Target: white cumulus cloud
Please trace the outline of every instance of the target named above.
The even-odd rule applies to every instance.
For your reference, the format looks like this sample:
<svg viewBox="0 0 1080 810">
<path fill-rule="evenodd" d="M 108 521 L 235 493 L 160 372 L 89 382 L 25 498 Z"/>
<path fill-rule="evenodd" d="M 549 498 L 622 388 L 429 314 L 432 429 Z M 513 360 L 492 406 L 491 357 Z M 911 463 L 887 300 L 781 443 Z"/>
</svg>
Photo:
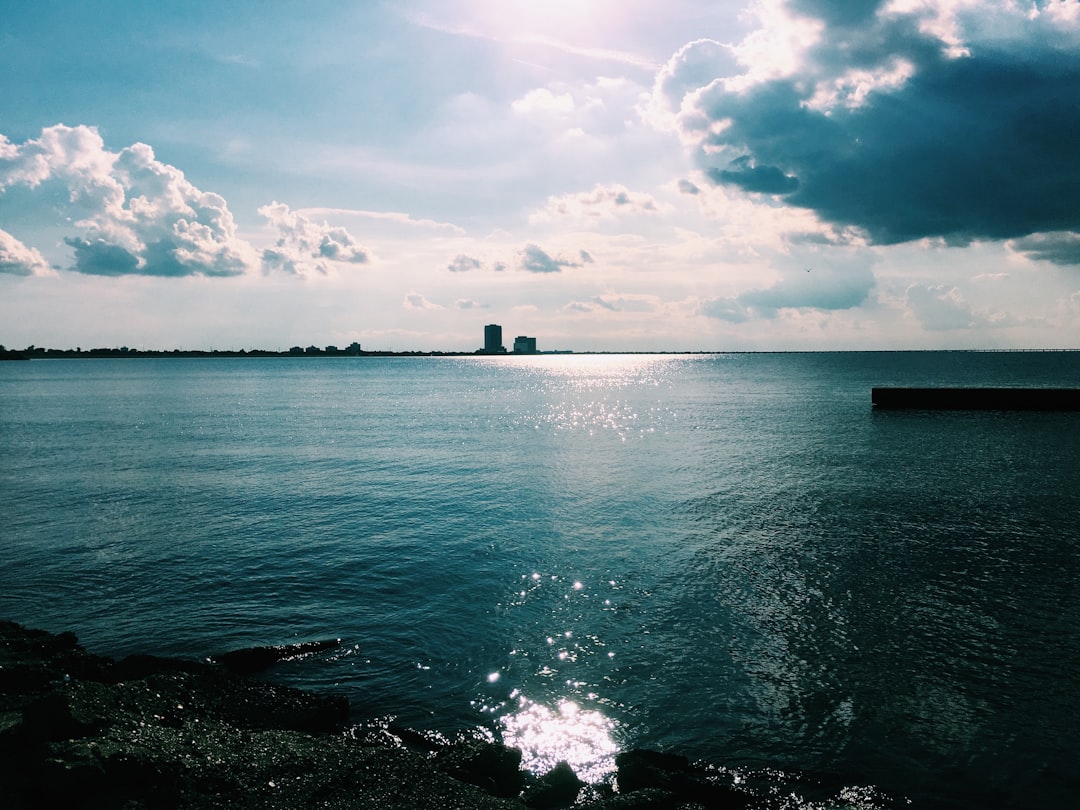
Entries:
<svg viewBox="0 0 1080 810">
<path fill-rule="evenodd" d="M 362 264 L 370 261 L 370 253 L 358 243 L 345 228 L 332 226 L 325 222 L 319 223 L 296 211 L 291 211 L 287 205 L 276 201 L 259 208 L 258 212 L 267 218 L 276 235 L 274 246 L 263 250 L 262 256 L 264 265 L 267 269 L 278 270 L 304 277 L 313 273 L 327 274 L 331 262 Z"/>
<path fill-rule="evenodd" d="M 651 195 L 641 192 L 634 192 L 619 184 L 606 185 L 598 184 L 590 191 L 549 197 L 545 205 L 530 216 L 530 222 L 535 223 L 552 221 L 569 220 L 584 224 L 614 220 L 622 216 L 657 214 L 660 210 L 660 205 Z"/>
<path fill-rule="evenodd" d="M 48 266 L 43 256 L 35 249 L 27 246 L 5 231 L 0 228 L 0 274 L 19 275 L 25 276 L 45 274 L 48 270 Z"/>
<path fill-rule="evenodd" d="M 205 276 L 235 276 L 251 270 L 255 263 L 254 249 L 238 236 L 234 220 L 223 197 L 194 187 L 179 169 L 157 160 L 150 146 L 138 142 L 115 153 L 107 150 L 99 133 L 93 127 L 56 125 L 43 130 L 40 137 L 15 145 L 6 138 L 0 139 L 0 192 L 17 185 L 39 192 L 61 189 L 66 197 L 61 213 L 76 231 L 63 239 L 75 251 L 73 271 L 98 275 Z M 54 206 L 42 204 L 42 212 Z"/>
</svg>

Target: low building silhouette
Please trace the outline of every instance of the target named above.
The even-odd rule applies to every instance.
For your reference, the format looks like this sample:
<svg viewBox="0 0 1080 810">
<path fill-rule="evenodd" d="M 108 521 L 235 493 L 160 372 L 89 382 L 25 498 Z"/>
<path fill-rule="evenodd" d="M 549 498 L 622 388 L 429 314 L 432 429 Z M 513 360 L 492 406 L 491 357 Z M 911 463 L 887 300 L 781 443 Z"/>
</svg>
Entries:
<svg viewBox="0 0 1080 810">
<path fill-rule="evenodd" d="M 519 336 L 515 338 L 513 352 L 516 354 L 537 354 L 536 337 Z"/>
</svg>

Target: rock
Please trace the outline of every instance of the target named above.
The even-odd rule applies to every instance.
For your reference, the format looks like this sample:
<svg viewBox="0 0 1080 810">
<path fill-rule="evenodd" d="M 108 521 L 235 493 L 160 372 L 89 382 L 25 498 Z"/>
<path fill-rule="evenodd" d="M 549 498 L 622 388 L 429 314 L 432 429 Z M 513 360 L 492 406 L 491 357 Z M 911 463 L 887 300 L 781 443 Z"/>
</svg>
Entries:
<svg viewBox="0 0 1080 810">
<path fill-rule="evenodd" d="M 341 644 L 341 639 L 333 639 L 276 646 L 261 646 L 231 651 L 214 658 L 215 661 L 236 674 L 247 675 L 262 671 L 279 662 L 303 657 L 337 647 Z"/>
<path fill-rule="evenodd" d="M 645 749 L 634 749 L 617 755 L 616 764 L 618 771 L 618 783 L 621 791 L 628 792 L 649 787 L 665 788 L 674 781 L 680 779 L 691 771 L 691 763 L 686 757 L 658 752 Z"/>
<path fill-rule="evenodd" d="M 298 808 L 405 810 L 523 810 L 552 810 L 573 805 L 588 810 L 691 810 L 746 807 L 749 801 L 717 772 L 697 767 L 684 758 L 640 749 L 618 756 L 618 796 L 586 789 L 565 762 L 532 783 L 526 792 L 519 750 L 483 740 L 449 744 L 387 727 L 381 735 L 356 735 L 348 722 L 348 702 L 340 696 L 313 693 L 244 677 L 223 666 L 138 655 L 117 661 L 87 653 L 72 634 L 53 635 L 0 620 L 0 802 L 6 810 L 46 807 L 152 809 L 159 808 Z M 314 647 L 297 644 L 286 657 L 316 651 Z"/>
<path fill-rule="evenodd" d="M 84 710 L 77 702 L 73 702 L 71 691 L 49 693 L 30 702 L 23 708 L 21 726 L 25 731 L 24 738 L 33 743 L 45 743 L 89 737 L 101 732 L 108 724 L 108 720 L 99 713 Z"/>
<path fill-rule="evenodd" d="M 489 742 L 469 740 L 456 743 L 437 753 L 434 759 L 435 767 L 461 781 L 478 786 L 493 796 L 504 797 L 515 797 L 521 792 L 523 785 L 523 775 L 520 768 L 522 754 L 520 750 Z"/>
<path fill-rule="evenodd" d="M 645 788 L 626 794 L 622 794 L 607 798 L 600 802 L 581 805 L 575 810 L 704 810 L 702 805 L 695 803 L 689 803 L 682 801 L 674 794 L 668 791 L 656 788 Z"/>
<path fill-rule="evenodd" d="M 686 757 L 641 749 L 634 749 L 616 756 L 617 782 L 620 792 L 629 793 L 648 788 L 661 790 L 673 795 L 679 802 L 697 804 L 709 809 L 728 810 L 738 810 L 751 805 L 751 797 L 722 779 L 718 774 L 692 765 Z"/>
<path fill-rule="evenodd" d="M 568 763 L 560 761 L 555 767 L 527 789 L 522 797 L 527 807 L 537 810 L 552 810 L 569 807 L 575 802 L 581 789 L 585 784 L 576 775 Z"/>
<path fill-rule="evenodd" d="M 71 634 L 56 636 L 0 621 L 0 796 L 5 810 L 46 807 L 117 808 L 290 808 L 302 807 L 431 810 L 454 807 L 466 810 L 521 810 L 519 800 L 493 797 L 433 766 L 431 759 L 403 748 L 369 748 L 346 733 L 348 702 L 338 696 L 321 695 L 241 677 L 221 667 L 142 656 L 118 662 L 86 653 Z M 518 763 L 520 754 L 504 749 L 504 758 Z M 479 761 L 499 761 L 494 750 Z"/>
<path fill-rule="evenodd" d="M 87 653 L 79 644 L 74 634 L 66 632 L 55 635 L 39 630 L 28 630 L 10 621 L 0 621 L 0 693 L 7 695 L 24 695 L 48 689 L 53 683 L 73 678 L 99 679 L 105 677 L 112 662 L 107 659 Z"/>
</svg>

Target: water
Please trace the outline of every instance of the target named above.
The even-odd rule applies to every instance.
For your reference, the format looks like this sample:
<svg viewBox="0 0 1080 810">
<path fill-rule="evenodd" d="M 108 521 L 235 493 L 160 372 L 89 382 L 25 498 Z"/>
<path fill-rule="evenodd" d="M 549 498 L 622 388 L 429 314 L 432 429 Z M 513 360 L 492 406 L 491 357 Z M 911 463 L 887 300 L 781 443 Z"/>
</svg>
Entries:
<svg viewBox="0 0 1080 810">
<path fill-rule="evenodd" d="M 601 778 L 616 751 L 638 745 L 673 750 L 731 770 L 781 807 L 1069 807 L 1080 788 L 1080 677 L 1080 415 L 1064 413 L 873 412 L 868 389 L 879 384 L 1080 386 L 1080 356 L 1069 353 L 860 353 L 771 355 L 55 360 L 0 364 L 0 616 L 53 631 L 71 629 L 95 652 L 204 656 L 243 646 L 341 636 L 337 653 L 280 666 L 273 678 L 350 695 L 357 720 L 393 715 L 402 725 L 451 733 L 479 727 L 521 746 L 538 771 L 564 757 L 586 776 Z"/>
</svg>

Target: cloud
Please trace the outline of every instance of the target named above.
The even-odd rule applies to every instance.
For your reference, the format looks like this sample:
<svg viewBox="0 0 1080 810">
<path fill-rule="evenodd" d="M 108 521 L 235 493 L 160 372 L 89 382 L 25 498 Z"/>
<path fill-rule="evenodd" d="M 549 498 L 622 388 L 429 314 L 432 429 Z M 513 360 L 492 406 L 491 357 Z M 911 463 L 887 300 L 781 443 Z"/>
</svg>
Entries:
<svg viewBox="0 0 1080 810">
<path fill-rule="evenodd" d="M 1080 232 L 1057 232 L 1034 234 L 1021 239 L 1011 241 L 1008 245 L 1010 249 L 1024 254 L 1033 259 L 1050 262 L 1059 265 L 1080 265 Z"/>
<path fill-rule="evenodd" d="M 852 263 L 848 266 L 813 268 L 801 268 L 785 271 L 777 282 L 768 287 L 747 291 L 734 297 L 706 300 L 700 307 L 700 314 L 734 323 L 744 322 L 754 314 L 771 319 L 782 309 L 812 309 L 830 311 L 853 309 L 864 303 L 876 285 L 871 269 Z"/>
<path fill-rule="evenodd" d="M 429 311 L 442 310 L 444 307 L 429 301 L 424 296 L 412 290 L 412 292 L 407 293 L 403 301 L 403 307 L 410 310 Z"/>
<path fill-rule="evenodd" d="M 658 307 L 659 301 L 655 296 L 647 295 L 618 295 L 611 293 L 595 296 L 587 300 L 573 300 L 562 307 L 562 311 L 588 313 L 608 312 L 617 313 L 645 313 L 655 311 Z"/>
<path fill-rule="evenodd" d="M 48 273 L 48 266 L 43 256 L 35 249 L 25 245 L 5 230 L 0 229 L 0 274 L 27 276 Z M 4 145 L 0 141 L 0 149 Z"/>
<path fill-rule="evenodd" d="M 438 221 L 430 219 L 416 219 L 404 212 L 359 210 L 355 209 L 324 207 L 312 207 L 310 208 L 297 209 L 297 213 L 308 217 L 323 216 L 331 216 L 338 219 L 349 218 L 375 220 L 384 225 L 391 224 L 414 230 L 419 229 L 427 229 L 439 231 L 446 231 L 460 235 L 466 233 L 464 229 L 452 223 Z"/>
<path fill-rule="evenodd" d="M 519 262 L 522 269 L 534 273 L 551 273 L 560 272 L 565 267 L 582 267 L 581 263 L 562 258 L 554 258 L 534 244 L 528 244 L 519 252 Z"/>
<path fill-rule="evenodd" d="M 860 228 L 875 244 L 893 244 L 935 236 L 957 245 L 980 239 L 1009 239 L 1047 232 L 1080 231 L 1080 153 L 1075 144 L 1080 127 L 1080 26 L 1074 4 L 1045 3 L 1032 9 L 1011 3 L 941 0 L 868 0 L 858 3 L 829 0 L 762 0 L 756 7 L 763 26 L 731 49 L 742 72 L 724 73 L 724 50 L 708 40 L 690 44 L 676 54 L 658 76 L 652 104 L 675 115 L 680 134 L 712 181 L 813 211 L 825 222 Z M 1057 244 L 1046 256 L 1052 262 L 1073 255 L 1068 245 Z"/>
<path fill-rule="evenodd" d="M 571 220 L 587 224 L 591 222 L 606 221 L 629 215 L 656 214 L 661 208 L 652 196 L 646 193 L 634 192 L 619 184 L 609 185 L 598 184 L 590 191 L 549 197 L 544 207 L 529 216 L 532 223 L 563 220 Z"/>
<path fill-rule="evenodd" d="M 681 193 L 691 195 L 697 195 L 701 193 L 700 188 L 690 180 L 683 178 L 678 181 L 678 189 Z"/>
<path fill-rule="evenodd" d="M 447 269 L 452 272 L 466 272 L 482 268 L 482 263 L 479 259 L 462 254 L 458 254 L 450 263 Z"/>
<path fill-rule="evenodd" d="M 13 186 L 24 186 L 48 200 L 43 211 L 53 206 L 58 188 L 66 199 L 59 212 L 81 232 L 63 240 L 75 250 L 74 271 L 100 275 L 203 276 L 235 276 L 251 270 L 256 260 L 250 245 L 237 237 L 236 225 L 223 197 L 197 188 L 176 168 L 158 161 L 149 145 L 137 143 L 116 153 L 107 150 L 96 128 L 58 125 L 43 129 L 40 137 L 17 145 L 0 135 L 0 193 Z"/>
<path fill-rule="evenodd" d="M 773 195 L 787 194 L 798 188 L 798 178 L 785 174 L 775 166 L 757 166 L 749 155 L 732 160 L 727 169 L 721 170 L 714 168 L 707 169 L 706 174 L 718 184 L 736 185 L 746 191 Z"/>
<path fill-rule="evenodd" d="M 468 310 L 488 308 L 488 305 L 480 303 L 472 299 L 456 299 L 454 306 L 460 310 Z"/>
<path fill-rule="evenodd" d="M 741 304 L 734 298 L 719 298 L 702 301 L 699 311 L 704 316 L 733 323 L 742 323 L 750 320 L 750 314 L 745 306 Z"/>
<path fill-rule="evenodd" d="M 958 289 L 942 285 L 912 285 L 907 290 L 905 295 L 907 306 L 916 318 L 927 330 L 941 331 L 969 328 L 975 324 L 976 317 Z"/>
<path fill-rule="evenodd" d="M 592 303 L 601 308 L 614 312 L 624 312 L 641 313 L 654 311 L 657 307 L 658 300 L 653 296 L 645 295 L 621 295 L 605 294 L 591 298 Z"/>
<path fill-rule="evenodd" d="M 609 300 L 601 296 L 597 296 L 592 299 L 592 303 L 603 309 L 614 312 L 620 311 L 620 307 L 616 301 Z"/>
<path fill-rule="evenodd" d="M 370 253 L 358 244 L 345 228 L 330 226 L 327 222 L 317 223 L 300 213 L 290 210 L 287 205 L 276 201 L 257 209 L 269 222 L 276 234 L 274 247 L 265 249 L 262 253 L 264 267 L 270 270 L 280 270 L 294 275 L 305 276 L 314 273 L 327 274 L 329 267 L 328 262 L 339 262 L 361 264 L 369 262 L 371 258 Z"/>
<path fill-rule="evenodd" d="M 68 237 L 64 241 L 75 250 L 75 266 L 79 272 L 94 275 L 116 276 L 136 274 L 139 268 L 139 256 L 123 247 L 98 239 L 92 241 L 84 239 Z M 170 262 L 167 268 L 155 268 L 165 272 L 156 273 L 162 275 L 177 275 L 167 270 L 174 268 Z"/>
<path fill-rule="evenodd" d="M 698 39 L 681 47 L 657 73 L 649 103 L 642 111 L 643 117 L 662 129 L 675 128 L 675 118 L 688 95 L 712 82 L 715 78 L 737 68 L 730 47 L 711 39 Z"/>
<path fill-rule="evenodd" d="M 869 269 L 839 268 L 835 270 L 808 268 L 801 268 L 785 274 L 781 280 L 767 288 L 745 292 L 738 296 L 739 303 L 765 314 L 772 313 L 783 308 L 830 310 L 842 310 L 854 308 L 865 302 L 875 284 L 873 273 Z"/>
<path fill-rule="evenodd" d="M 514 101 L 511 106 L 515 112 L 522 114 L 544 113 L 558 115 L 565 115 L 573 112 L 575 107 L 574 99 L 569 92 L 556 95 L 548 88 L 539 88 L 530 91 L 523 97 Z"/>
</svg>

